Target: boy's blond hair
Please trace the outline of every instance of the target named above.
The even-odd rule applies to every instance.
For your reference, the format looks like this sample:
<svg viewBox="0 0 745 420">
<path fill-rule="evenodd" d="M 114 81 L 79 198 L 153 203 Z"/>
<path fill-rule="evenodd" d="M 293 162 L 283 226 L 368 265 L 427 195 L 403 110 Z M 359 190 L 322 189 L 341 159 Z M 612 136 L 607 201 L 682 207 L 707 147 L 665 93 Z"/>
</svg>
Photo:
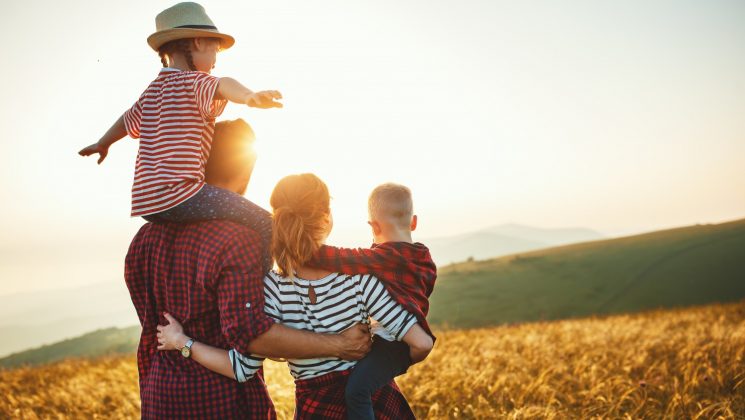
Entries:
<svg viewBox="0 0 745 420">
<path fill-rule="evenodd" d="M 399 184 L 391 183 L 385 183 L 375 188 L 371 193 L 368 200 L 368 209 L 370 220 L 388 223 L 399 228 L 404 229 L 410 228 L 413 215 L 413 202 L 411 190 L 407 187 Z"/>
</svg>

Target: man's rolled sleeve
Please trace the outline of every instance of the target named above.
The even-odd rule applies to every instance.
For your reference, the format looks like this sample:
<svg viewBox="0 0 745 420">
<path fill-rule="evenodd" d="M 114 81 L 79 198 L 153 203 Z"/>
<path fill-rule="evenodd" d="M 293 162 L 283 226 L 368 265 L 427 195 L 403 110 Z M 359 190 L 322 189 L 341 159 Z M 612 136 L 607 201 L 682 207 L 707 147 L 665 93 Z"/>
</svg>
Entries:
<svg viewBox="0 0 745 420">
<path fill-rule="evenodd" d="M 249 354 L 248 345 L 251 341 L 271 328 L 274 322 L 264 311 L 264 274 L 261 263 L 260 241 L 258 234 L 246 228 L 241 234 L 237 234 L 230 242 L 225 250 L 223 264 L 217 286 L 217 295 L 222 333 L 231 347 L 244 354 Z"/>
</svg>

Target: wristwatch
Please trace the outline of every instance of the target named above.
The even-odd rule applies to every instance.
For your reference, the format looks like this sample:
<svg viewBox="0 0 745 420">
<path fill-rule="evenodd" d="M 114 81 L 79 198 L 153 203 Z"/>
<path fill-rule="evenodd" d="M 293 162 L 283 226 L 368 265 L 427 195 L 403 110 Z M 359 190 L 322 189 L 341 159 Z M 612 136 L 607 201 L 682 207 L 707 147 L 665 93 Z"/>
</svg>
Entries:
<svg viewBox="0 0 745 420">
<path fill-rule="evenodd" d="M 191 348 L 194 342 L 194 340 L 190 338 L 180 350 L 181 355 L 185 358 L 190 358 L 191 354 Z"/>
</svg>

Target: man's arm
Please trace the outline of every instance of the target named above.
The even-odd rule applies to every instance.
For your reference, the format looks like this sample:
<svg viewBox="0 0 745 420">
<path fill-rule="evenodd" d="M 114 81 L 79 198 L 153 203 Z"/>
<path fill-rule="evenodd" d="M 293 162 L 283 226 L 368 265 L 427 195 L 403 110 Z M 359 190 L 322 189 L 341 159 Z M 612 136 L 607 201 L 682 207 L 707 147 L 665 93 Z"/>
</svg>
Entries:
<svg viewBox="0 0 745 420">
<path fill-rule="evenodd" d="M 286 327 L 280 324 L 274 324 L 265 332 L 249 343 L 249 352 L 270 357 L 276 357 L 296 359 L 304 359 L 324 357 L 335 357 L 345 360 L 359 360 L 369 352 L 371 344 L 369 326 L 358 324 L 338 335 L 324 334 L 319 334 Z M 232 365 L 229 359 L 229 351 L 195 341 L 191 347 L 191 358 L 198 363 L 215 372 L 231 378 L 235 378 Z M 169 323 L 164 326 L 157 326 L 158 350 L 177 350 L 183 348 L 191 338 L 183 332 L 181 324 L 174 318 L 166 312 L 165 317 Z"/>
<path fill-rule="evenodd" d="M 305 359 L 327 357 L 334 357 L 345 360 L 358 360 L 364 357 L 370 350 L 370 333 L 368 325 L 358 324 L 337 335 L 331 334 L 322 334 L 299 330 L 276 323 L 272 328 L 252 341 L 248 346 L 251 353 L 277 358 Z"/>
</svg>

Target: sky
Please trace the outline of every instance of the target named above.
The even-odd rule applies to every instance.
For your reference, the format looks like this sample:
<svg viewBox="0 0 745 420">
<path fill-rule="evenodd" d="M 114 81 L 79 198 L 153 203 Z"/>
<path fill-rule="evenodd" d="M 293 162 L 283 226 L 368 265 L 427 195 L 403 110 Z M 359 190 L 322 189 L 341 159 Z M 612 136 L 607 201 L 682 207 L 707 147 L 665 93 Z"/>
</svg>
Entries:
<svg viewBox="0 0 745 420">
<path fill-rule="evenodd" d="M 220 54 L 213 75 L 234 77 L 253 90 L 276 89 L 284 93 L 284 110 L 259 110 L 231 104 L 221 118 L 244 118 L 254 127 L 260 157 L 246 196 L 266 207 L 273 186 L 283 175 L 313 171 L 330 186 L 335 224 L 330 243 L 367 246 L 366 199 L 373 187 L 388 180 L 411 186 L 420 223 L 415 239 L 447 236 L 510 222 L 542 227 L 586 227 L 614 235 L 701 223 L 713 223 L 745 217 L 745 27 L 745 4 L 741 1 L 476 1 L 295 1 L 201 1 L 219 29 L 236 37 L 236 46 Z M 0 295 L 122 281 L 123 261 L 129 241 L 144 221 L 129 217 L 130 191 L 138 142 L 127 138 L 114 145 L 102 166 L 76 155 L 79 149 L 96 141 L 135 100 L 160 69 L 159 59 L 144 41 L 154 30 L 154 16 L 175 1 L 8 1 L 4 2 L 0 74 L 5 82 L 0 107 L 3 152 L 0 156 Z"/>
</svg>

